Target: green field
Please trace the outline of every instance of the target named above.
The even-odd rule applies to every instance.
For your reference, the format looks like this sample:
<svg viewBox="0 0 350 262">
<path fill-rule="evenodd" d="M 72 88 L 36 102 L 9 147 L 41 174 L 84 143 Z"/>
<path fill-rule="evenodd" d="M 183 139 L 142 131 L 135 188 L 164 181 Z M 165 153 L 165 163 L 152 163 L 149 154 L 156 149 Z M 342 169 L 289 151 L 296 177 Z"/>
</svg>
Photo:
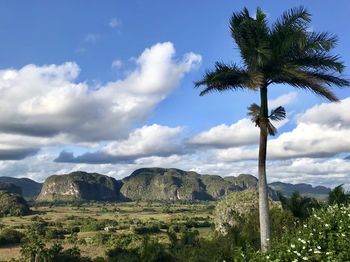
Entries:
<svg viewBox="0 0 350 262">
<path fill-rule="evenodd" d="M 113 240 L 125 237 L 126 235 L 135 237 L 135 239 L 147 235 L 152 238 L 156 238 L 161 242 L 168 242 L 168 237 L 166 232 L 171 228 L 178 233 L 184 230 L 198 230 L 201 237 L 208 238 L 212 230 L 212 212 L 215 206 L 213 202 L 192 203 L 188 204 L 132 202 L 126 203 L 116 203 L 102 204 L 98 203 L 84 204 L 77 206 L 70 205 L 58 206 L 42 206 L 32 207 L 33 213 L 32 215 L 20 217 L 6 217 L 1 219 L 2 228 L 10 228 L 21 232 L 25 232 L 26 228 L 34 223 L 38 223 L 44 225 L 45 229 L 45 243 L 49 246 L 56 242 L 60 242 L 66 249 L 75 245 L 81 250 L 82 255 L 91 257 L 104 256 L 107 249 L 113 246 Z M 20 244 L 8 245 L 0 247 L 0 261 L 20 257 Z"/>
</svg>

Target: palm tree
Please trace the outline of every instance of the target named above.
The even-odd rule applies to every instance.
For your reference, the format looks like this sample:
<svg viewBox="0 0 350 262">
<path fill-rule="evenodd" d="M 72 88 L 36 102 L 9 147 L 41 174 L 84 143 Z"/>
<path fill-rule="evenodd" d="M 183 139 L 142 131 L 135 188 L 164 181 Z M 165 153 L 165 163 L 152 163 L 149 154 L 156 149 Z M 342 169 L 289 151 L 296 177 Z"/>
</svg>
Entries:
<svg viewBox="0 0 350 262">
<path fill-rule="evenodd" d="M 269 246 L 270 234 L 270 226 L 266 174 L 266 151 L 268 134 L 274 134 L 276 130 L 270 130 L 269 116 L 273 115 L 268 113 L 268 87 L 274 84 L 287 84 L 300 89 L 308 90 L 331 101 L 338 101 L 338 97 L 331 91 L 330 86 L 348 86 L 349 82 L 340 75 L 344 68 L 339 56 L 329 54 L 338 40 L 335 36 L 325 32 L 318 33 L 309 30 L 310 26 L 311 16 L 306 9 L 301 7 L 291 9 L 283 13 L 281 17 L 271 25 L 268 24 L 265 13 L 258 7 L 255 16 L 251 16 L 246 7 L 240 12 L 234 13 L 230 21 L 230 27 L 231 35 L 239 48 L 242 61 L 241 66 L 236 63 L 226 64 L 217 62 L 214 69 L 206 72 L 202 80 L 195 83 L 195 87 L 206 86 L 199 95 L 203 95 L 215 91 L 237 90 L 246 89 L 260 92 L 260 106 L 251 105 L 250 112 L 254 118 L 254 111 L 258 110 L 258 116 L 254 119 L 260 129 L 260 136 L 258 170 L 259 182 L 259 212 L 261 243 L 262 250 L 266 250 Z"/>
</svg>

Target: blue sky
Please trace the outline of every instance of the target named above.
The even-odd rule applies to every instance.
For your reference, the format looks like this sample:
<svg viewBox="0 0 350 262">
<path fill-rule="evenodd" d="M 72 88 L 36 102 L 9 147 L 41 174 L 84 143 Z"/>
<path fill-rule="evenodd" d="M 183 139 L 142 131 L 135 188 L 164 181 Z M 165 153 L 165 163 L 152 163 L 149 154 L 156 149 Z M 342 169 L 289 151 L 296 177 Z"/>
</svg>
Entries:
<svg viewBox="0 0 350 262">
<path fill-rule="evenodd" d="M 239 53 L 230 36 L 227 22 L 234 11 L 240 11 L 245 5 L 253 13 L 258 5 L 267 13 L 269 21 L 274 21 L 284 10 L 301 5 L 305 6 L 313 16 L 310 30 L 331 32 L 339 36 L 339 43 L 333 53 L 340 54 L 346 66 L 350 65 L 350 33 L 348 15 L 350 8 L 349 1 L 330 2 L 302 1 L 286 1 L 278 5 L 271 1 L 60 1 L 54 2 L 32 1 L 4 1 L 0 3 L 0 33 L 2 37 L 0 52 L 0 66 L 2 77 L 0 88 L 6 92 L 0 102 L 3 114 L 0 120 L 0 132 L 2 133 L 0 175 L 25 176 L 40 180 L 54 173 L 62 173 L 81 169 L 109 174 L 118 178 L 125 176 L 138 167 L 152 165 L 189 169 L 204 173 L 213 173 L 223 175 L 235 175 L 245 172 L 256 174 L 256 161 L 249 155 L 254 155 L 256 134 L 252 134 L 251 141 L 243 135 L 231 136 L 246 127 L 246 107 L 253 102 L 258 102 L 258 94 L 250 92 L 216 94 L 200 97 L 192 85 L 217 61 L 240 61 Z M 350 143 L 344 141 L 337 147 L 330 145 L 328 150 L 323 144 L 299 153 L 272 152 L 270 167 L 270 180 L 331 185 L 349 182 L 350 164 L 344 158 L 350 154 Z M 314 111 L 338 112 L 339 108 L 348 105 L 349 89 L 335 90 L 344 105 L 327 105 L 325 100 L 308 93 L 280 85 L 271 87 L 268 94 L 271 100 L 279 98 L 288 111 L 288 121 L 281 126 L 279 135 L 286 134 L 271 144 L 282 147 L 289 143 L 288 135 L 297 137 L 305 125 L 307 130 L 317 133 L 316 123 L 320 129 L 336 120 L 341 127 L 347 126 L 349 119 L 346 115 L 330 114 L 327 123 L 314 122 L 312 115 Z M 325 139 L 330 143 L 341 140 L 348 130 L 343 128 L 337 132 L 330 130 Z M 305 144 L 315 145 L 314 137 L 309 134 L 301 137 Z M 225 144 L 217 138 L 227 137 L 238 142 Z M 346 68 L 343 76 L 350 78 L 350 69 Z M 213 143 L 203 145 L 201 138 L 205 138 Z M 150 88 L 147 94 L 142 94 L 141 88 Z M 168 69 L 157 77 L 157 70 Z M 129 110 L 133 103 L 137 103 L 137 107 Z M 152 91 L 152 84 L 159 87 Z M 307 175 L 301 176 L 304 168 Z"/>
</svg>

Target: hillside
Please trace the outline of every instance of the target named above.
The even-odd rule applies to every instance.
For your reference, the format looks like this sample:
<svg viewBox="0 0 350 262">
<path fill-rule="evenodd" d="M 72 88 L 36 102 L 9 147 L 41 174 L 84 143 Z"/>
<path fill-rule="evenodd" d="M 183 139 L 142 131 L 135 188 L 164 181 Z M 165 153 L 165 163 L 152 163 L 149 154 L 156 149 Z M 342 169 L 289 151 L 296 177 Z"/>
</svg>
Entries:
<svg viewBox="0 0 350 262">
<path fill-rule="evenodd" d="M 1 205 L 0 212 L 0 217 L 11 216 L 19 216 L 28 215 L 30 212 L 30 210 L 27 203 L 22 197 L 17 194 L 10 193 L 6 192 L 0 192 L 0 207 Z"/>
<path fill-rule="evenodd" d="M 119 193 L 120 189 L 120 182 L 111 177 L 110 177 L 95 173 L 79 172 L 81 171 L 68 174 L 60 175 L 54 175 L 47 178 L 37 199 L 39 201 L 113 201 L 122 200 Z"/>
<path fill-rule="evenodd" d="M 0 192 L 4 192 L 13 193 L 15 194 L 22 195 L 22 189 L 19 187 L 11 183 L 4 182 L 0 182 Z"/>
<path fill-rule="evenodd" d="M 22 192 L 22 196 L 25 198 L 34 198 L 39 195 L 40 192 L 42 187 L 42 183 L 39 183 L 33 180 L 26 178 L 19 178 L 9 177 L 3 176 L 5 177 L 0 177 L 0 182 L 9 183 L 13 184 L 18 187 L 20 187 Z"/>
<path fill-rule="evenodd" d="M 213 175 L 201 175 L 195 172 L 189 171 L 187 172 L 182 170 L 170 168 L 171 169 L 157 168 L 143 168 L 135 171 L 128 177 L 123 179 L 123 185 L 120 192 L 127 198 L 133 200 L 215 200 L 232 192 L 241 191 L 252 186 L 251 180 L 253 176 L 247 175 L 240 175 L 239 178 L 240 183 L 234 180 L 234 176 L 228 179 Z M 243 188 L 240 184 L 246 185 Z"/>
</svg>

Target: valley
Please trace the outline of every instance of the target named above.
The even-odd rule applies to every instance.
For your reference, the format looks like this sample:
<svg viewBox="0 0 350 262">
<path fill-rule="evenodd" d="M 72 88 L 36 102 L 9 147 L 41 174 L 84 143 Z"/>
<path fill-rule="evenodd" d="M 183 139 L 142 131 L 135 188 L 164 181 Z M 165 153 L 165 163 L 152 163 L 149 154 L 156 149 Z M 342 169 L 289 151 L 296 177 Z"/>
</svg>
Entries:
<svg viewBox="0 0 350 262">
<path fill-rule="evenodd" d="M 50 206 L 36 206 L 32 207 L 33 214 L 27 216 L 17 217 L 5 217 L 0 220 L 1 228 L 10 228 L 24 233 L 28 227 L 34 224 L 43 228 L 45 232 L 43 236 L 47 245 L 51 245 L 56 242 L 60 242 L 66 248 L 72 247 L 76 245 L 80 250 L 82 255 L 93 258 L 100 256 L 104 257 L 106 251 L 123 238 L 128 239 L 135 244 L 141 241 L 142 236 L 146 235 L 151 233 L 151 237 L 165 243 L 169 242 L 167 232 L 171 230 L 179 234 L 188 230 L 198 230 L 201 237 L 208 238 L 213 233 L 211 228 L 213 227 L 212 213 L 216 203 L 210 202 L 186 203 L 127 202 L 125 203 L 86 203 L 78 206 L 74 205 Z M 0 246 L 0 261 L 6 261 L 12 258 L 20 258 L 20 243 L 4 246 Z"/>
</svg>

